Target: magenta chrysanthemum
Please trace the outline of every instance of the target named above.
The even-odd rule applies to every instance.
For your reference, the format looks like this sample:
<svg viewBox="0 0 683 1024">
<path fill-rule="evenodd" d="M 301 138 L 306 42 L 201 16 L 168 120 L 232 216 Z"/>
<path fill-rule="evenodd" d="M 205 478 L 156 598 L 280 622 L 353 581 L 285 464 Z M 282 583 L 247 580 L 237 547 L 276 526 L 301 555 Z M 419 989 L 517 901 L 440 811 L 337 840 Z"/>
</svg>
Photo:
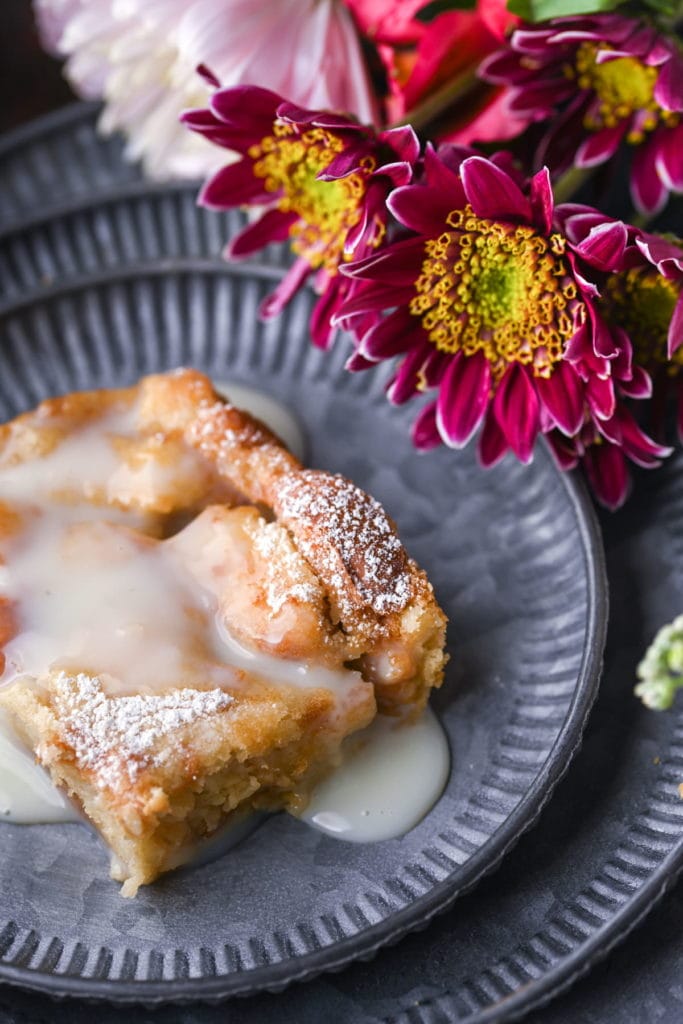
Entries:
<svg viewBox="0 0 683 1024">
<path fill-rule="evenodd" d="M 486 81 L 509 87 L 508 111 L 522 123 L 548 122 L 537 156 L 539 163 L 546 163 L 555 175 L 570 166 L 591 167 L 607 161 L 624 142 L 634 147 L 631 187 L 634 202 L 641 211 L 654 213 L 665 205 L 670 191 L 683 192 L 683 54 L 676 40 L 665 36 L 648 24 L 619 14 L 600 14 L 557 19 L 515 31 L 508 44 L 483 62 L 479 72 Z"/>
<path fill-rule="evenodd" d="M 621 268 L 628 238 L 627 226 L 591 211 L 596 221 L 579 244 L 561 229 L 563 208 L 555 210 L 547 170 L 540 171 L 525 189 L 501 157 L 490 160 L 445 146 L 437 154 L 428 147 L 424 162 L 424 183 L 397 188 L 387 202 L 395 217 L 413 234 L 344 269 L 359 285 L 337 318 L 347 326 L 352 316 L 379 310 L 390 311 L 361 336 L 351 367 L 357 369 L 394 356 L 403 356 L 389 389 L 391 399 L 399 403 L 428 388 L 438 388 L 438 398 L 422 412 L 415 426 L 415 443 L 426 448 L 440 440 L 454 447 L 463 447 L 480 427 L 479 452 L 483 464 L 494 464 L 509 448 L 523 461 L 530 461 L 537 434 L 556 428 L 568 436 L 576 435 L 587 420 L 609 421 L 617 408 L 612 365 L 622 364 L 621 375 L 627 378 L 632 369 L 598 311 L 596 281 Z"/>
<path fill-rule="evenodd" d="M 661 425 L 669 398 L 675 396 L 678 403 L 678 432 L 683 438 L 683 247 L 658 236 L 637 231 L 626 270 L 610 277 L 603 291 L 602 306 L 603 314 L 610 325 L 627 333 L 632 342 L 634 362 L 648 372 L 653 382 L 653 408 L 656 427 Z"/>
<path fill-rule="evenodd" d="M 289 239 L 297 259 L 274 293 L 265 301 L 260 312 L 267 318 L 277 314 L 310 275 L 314 275 L 314 287 L 321 297 L 313 313 L 311 327 L 313 342 L 326 348 L 334 332 L 330 320 L 354 284 L 338 273 L 341 264 L 375 250 L 385 239 L 388 216 L 385 200 L 390 190 L 411 181 L 413 166 L 419 155 L 419 144 L 411 127 L 401 127 L 378 133 L 345 115 L 299 109 L 273 93 L 255 86 L 216 90 L 208 108 L 186 112 L 182 117 L 186 124 L 218 144 L 242 154 L 242 159 L 218 171 L 203 187 L 199 202 L 217 210 L 245 204 L 265 206 L 264 215 L 233 239 L 226 253 L 232 257 L 245 257 L 269 243 Z"/>
</svg>

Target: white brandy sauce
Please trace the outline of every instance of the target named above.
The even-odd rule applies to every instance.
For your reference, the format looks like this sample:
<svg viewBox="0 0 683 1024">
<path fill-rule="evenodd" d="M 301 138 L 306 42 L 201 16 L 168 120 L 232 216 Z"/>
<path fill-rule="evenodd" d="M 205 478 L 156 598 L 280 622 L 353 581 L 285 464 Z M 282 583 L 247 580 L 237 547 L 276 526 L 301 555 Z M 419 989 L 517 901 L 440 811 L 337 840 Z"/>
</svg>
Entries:
<svg viewBox="0 0 683 1024">
<path fill-rule="evenodd" d="M 63 793 L 54 786 L 47 772 L 35 762 L 33 755 L 17 738 L 4 713 L 0 711 L 0 819 L 17 824 L 75 822 L 83 820 L 77 810 Z"/>
<path fill-rule="evenodd" d="M 212 597 L 164 544 L 148 543 L 135 532 L 143 523 L 140 513 L 107 508 L 104 513 L 86 502 L 94 496 L 163 489 L 172 473 L 152 459 L 130 468 L 112 445 L 111 434 L 125 439 L 134 432 L 134 415 L 116 412 L 67 439 L 41 460 L 0 469 L 0 498 L 34 510 L 19 540 L 13 544 L 10 566 L 0 566 L 0 595 L 17 601 L 14 581 L 21 579 L 22 629 L 5 647 L 6 664 L 0 683 L 5 686 L 23 675 L 38 676 L 55 667 L 85 666 L 117 677 L 116 692 L 154 692 L 154 681 L 196 675 L 233 686 L 241 668 L 301 686 L 325 686 L 342 698 L 357 673 L 319 668 L 255 652 L 238 643 L 218 622 Z M 368 729 L 343 765 L 318 787 L 301 820 L 331 835 L 363 843 L 402 834 L 416 824 L 439 798 L 449 771 L 448 743 L 436 717 L 429 710 L 417 723 L 396 728 L 393 721 L 381 717 Z M 0 819 L 20 824 L 78 821 L 80 815 L 15 736 L 4 715 L 0 715 Z M 284 439 L 296 456 L 303 451 L 303 437 L 296 419 L 278 402 L 248 388 L 218 384 L 236 405 L 253 412 Z M 211 634 L 209 649 L 197 638 L 208 622 Z M 51 493 L 69 494 L 70 503 L 52 504 Z M 188 605 L 203 614 L 186 615 Z M 242 824 L 238 837 L 252 828 Z M 203 845 L 197 856 L 208 858 Z M 191 475 L 190 462 L 181 469 Z M 221 838 L 211 848 L 221 850 Z"/>
<path fill-rule="evenodd" d="M 348 738 L 354 747 L 340 768 L 317 786 L 307 807 L 300 816 L 306 823 L 333 837 L 355 842 L 374 842 L 399 836 L 414 828 L 441 796 L 450 771 L 450 753 L 444 730 L 430 707 L 417 721 L 405 725 L 387 716 L 378 716 L 360 737 Z"/>
</svg>

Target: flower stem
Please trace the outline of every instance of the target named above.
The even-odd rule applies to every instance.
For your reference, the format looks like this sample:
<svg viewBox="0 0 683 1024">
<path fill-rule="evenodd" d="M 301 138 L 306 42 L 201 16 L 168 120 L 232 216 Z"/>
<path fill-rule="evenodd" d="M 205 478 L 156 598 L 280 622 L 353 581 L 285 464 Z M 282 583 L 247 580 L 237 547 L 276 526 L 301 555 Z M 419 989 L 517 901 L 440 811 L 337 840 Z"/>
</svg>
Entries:
<svg viewBox="0 0 683 1024">
<path fill-rule="evenodd" d="M 582 168 L 572 167 L 563 174 L 553 185 L 553 193 L 557 204 L 565 202 L 571 198 L 582 186 L 589 178 L 592 173 L 592 168 Z"/>
<path fill-rule="evenodd" d="M 435 120 L 448 108 L 483 84 L 477 77 L 475 70 L 468 71 L 447 82 L 422 102 L 410 110 L 406 116 L 396 122 L 392 127 L 402 126 L 408 124 L 418 131 L 423 129 Z"/>
</svg>

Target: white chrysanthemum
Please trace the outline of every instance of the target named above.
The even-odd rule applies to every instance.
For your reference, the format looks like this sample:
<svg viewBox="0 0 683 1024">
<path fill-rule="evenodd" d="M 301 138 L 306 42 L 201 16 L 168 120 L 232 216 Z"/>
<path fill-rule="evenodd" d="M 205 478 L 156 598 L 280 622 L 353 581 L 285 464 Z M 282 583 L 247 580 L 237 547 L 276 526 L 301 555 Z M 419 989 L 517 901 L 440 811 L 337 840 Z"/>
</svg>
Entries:
<svg viewBox="0 0 683 1024">
<path fill-rule="evenodd" d="M 225 163 L 226 153 L 180 125 L 177 118 L 184 108 L 206 105 L 210 88 L 195 71 L 200 63 L 207 66 L 225 86 L 257 83 L 302 106 L 350 111 L 364 122 L 373 122 L 375 112 L 359 44 L 348 10 L 337 0 L 268 0 L 267 4 L 246 0 L 33 0 L 44 44 L 66 59 L 65 72 L 76 93 L 87 98 L 103 98 L 105 105 L 99 124 L 103 132 L 122 130 L 128 136 L 127 157 L 142 160 L 147 173 L 156 178 L 204 176 Z"/>
</svg>

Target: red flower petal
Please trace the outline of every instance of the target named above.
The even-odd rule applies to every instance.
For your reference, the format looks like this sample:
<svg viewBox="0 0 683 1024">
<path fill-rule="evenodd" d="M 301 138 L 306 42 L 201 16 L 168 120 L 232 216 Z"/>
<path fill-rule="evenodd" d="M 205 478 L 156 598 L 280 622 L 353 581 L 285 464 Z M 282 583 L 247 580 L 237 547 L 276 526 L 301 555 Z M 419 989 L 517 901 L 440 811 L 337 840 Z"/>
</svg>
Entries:
<svg viewBox="0 0 683 1024">
<path fill-rule="evenodd" d="M 263 121 L 272 123 L 275 119 L 277 109 L 283 99 L 272 91 L 254 85 L 241 85 L 218 90 L 210 98 L 210 109 L 222 120 L 246 126 L 257 121 Z"/>
<path fill-rule="evenodd" d="M 554 205 L 554 199 L 548 167 L 544 167 L 537 174 L 532 177 L 530 184 L 530 199 L 534 223 L 543 234 L 549 234 L 552 228 Z"/>
<path fill-rule="evenodd" d="M 654 100 L 667 111 L 683 111 L 683 60 L 677 53 L 660 68 L 654 91 Z"/>
<path fill-rule="evenodd" d="M 500 429 L 490 408 L 488 413 L 485 417 L 483 427 L 478 440 L 478 452 L 479 460 L 484 467 L 491 467 L 501 460 L 508 450 L 509 446 L 504 434 Z"/>
<path fill-rule="evenodd" d="M 298 216 L 295 212 L 287 214 L 275 209 L 266 211 L 260 219 L 249 225 L 234 237 L 226 248 L 226 257 L 231 258 L 240 258 L 249 255 L 270 243 L 284 241 L 290 236 L 289 227 L 298 220 Z"/>
<path fill-rule="evenodd" d="M 668 188 L 674 191 L 683 191 L 683 160 L 682 156 L 683 146 L 683 123 L 672 128 L 660 130 L 657 134 L 657 154 L 655 162 L 657 170 L 661 178 Z"/>
<path fill-rule="evenodd" d="M 348 359 L 345 364 L 345 369 L 350 372 L 358 372 L 376 367 L 376 363 L 366 359 L 357 352 L 354 352 Z"/>
<path fill-rule="evenodd" d="M 402 354 L 410 350 L 415 343 L 423 339 L 424 332 L 419 320 L 414 317 L 403 307 L 391 313 L 376 324 L 363 336 L 358 347 L 359 353 L 369 360 L 376 362 Z"/>
<path fill-rule="evenodd" d="M 567 441 L 565 437 L 557 432 L 553 431 L 547 435 L 547 441 L 551 451 L 559 467 L 562 471 L 568 471 L 575 468 L 578 463 L 578 455 L 572 443 Z"/>
<path fill-rule="evenodd" d="M 263 300 L 259 310 L 260 317 L 265 320 L 271 319 L 280 313 L 290 299 L 302 286 L 311 272 L 311 268 L 307 260 L 299 258 L 292 265 L 274 292 Z"/>
<path fill-rule="evenodd" d="M 407 185 L 393 190 L 387 199 L 387 207 L 400 223 L 416 232 L 432 237 L 437 236 L 443 231 L 448 214 L 459 205 L 459 197 L 453 197 L 430 187 L 419 185 Z"/>
<path fill-rule="evenodd" d="M 199 204 L 217 210 L 226 209 L 246 203 L 261 203 L 270 200 L 274 197 L 265 191 L 262 180 L 254 176 L 252 162 L 245 159 L 221 168 L 207 180 L 201 189 L 197 200 Z"/>
<path fill-rule="evenodd" d="M 536 388 L 541 401 L 560 430 L 570 437 L 579 431 L 583 420 L 584 400 L 584 386 L 569 362 L 562 361 L 557 364 L 549 378 L 535 378 Z"/>
<path fill-rule="evenodd" d="M 640 428 L 631 412 L 622 405 L 618 409 L 617 414 L 622 436 L 621 444 L 626 454 L 634 461 L 647 468 L 658 465 L 660 460 L 669 456 L 673 450 L 669 447 L 661 445 L 656 442 Z"/>
<path fill-rule="evenodd" d="M 622 505 L 628 494 L 630 483 L 626 460 L 623 453 L 617 446 L 607 444 L 591 447 L 584 457 L 583 464 L 591 486 L 598 500 L 609 509 L 613 511 Z"/>
<path fill-rule="evenodd" d="M 525 463 L 530 462 L 533 456 L 533 449 L 539 427 L 539 403 L 536 391 L 525 369 L 520 364 L 514 363 L 507 370 L 498 387 L 494 400 L 494 412 L 498 423 L 512 449 L 520 460 Z"/>
<path fill-rule="evenodd" d="M 402 161 L 406 161 L 410 163 L 416 162 L 420 153 L 420 144 L 417 136 L 413 128 L 408 125 L 393 128 L 379 134 L 379 139 L 390 146 Z"/>
<path fill-rule="evenodd" d="M 337 332 L 337 328 L 332 325 L 332 316 L 338 303 L 343 296 L 343 290 L 350 286 L 342 277 L 334 276 L 314 307 L 311 315 L 310 324 L 311 340 L 316 347 L 325 350 L 329 348 Z"/>
<path fill-rule="evenodd" d="M 334 324 L 343 326 L 349 318 L 357 314 L 381 310 L 394 306 L 399 306 L 407 302 L 414 294 L 414 287 L 392 287 L 386 284 L 372 281 L 364 281 L 344 303 L 334 316 Z"/>
<path fill-rule="evenodd" d="M 436 425 L 436 401 L 426 405 L 415 419 L 411 432 L 412 441 L 417 449 L 423 451 L 430 450 L 442 444 L 442 439 Z"/>
<path fill-rule="evenodd" d="M 402 404 L 418 392 L 418 377 L 423 364 L 434 347 L 426 340 L 407 354 L 387 388 L 387 395 L 390 401 L 395 404 Z"/>
<path fill-rule="evenodd" d="M 318 173 L 317 178 L 323 181 L 335 180 L 346 176 L 358 169 L 361 161 L 368 153 L 368 146 L 360 139 L 357 144 L 353 143 L 348 144 L 341 152 L 337 154 L 323 170 Z"/>
<path fill-rule="evenodd" d="M 604 378 L 591 374 L 585 386 L 585 397 L 591 412 L 601 420 L 607 420 L 614 415 L 616 401 L 612 377 Z"/>
<path fill-rule="evenodd" d="M 628 233 L 623 221 L 607 221 L 602 224 L 592 228 L 586 238 L 575 247 L 575 251 L 590 264 L 604 271 L 616 271 L 621 269 L 625 250 L 628 239 Z"/>
<path fill-rule="evenodd" d="M 480 425 L 488 404 L 491 376 L 489 363 L 481 352 L 466 357 L 462 352 L 458 352 L 450 361 L 440 385 L 437 403 L 437 425 L 441 436 L 445 443 L 454 448 L 461 448 L 466 445 Z"/>
<path fill-rule="evenodd" d="M 466 196 L 474 211 L 478 216 L 488 219 L 509 219 L 529 222 L 531 218 L 531 208 L 529 202 L 515 182 L 502 170 L 488 160 L 482 157 L 470 157 L 462 163 L 461 176 Z"/>
<path fill-rule="evenodd" d="M 591 133 L 579 147 L 576 153 L 575 161 L 576 167 L 589 168 L 599 165 L 614 155 L 620 144 L 626 132 L 628 125 L 628 120 L 624 119 L 614 127 Z"/>
<path fill-rule="evenodd" d="M 657 132 L 654 137 L 636 149 L 633 159 L 631 178 L 631 194 L 634 203 L 639 212 L 646 214 L 654 214 L 659 212 L 666 204 L 668 197 L 668 190 L 658 173 L 656 164 L 657 146 Z"/>
<path fill-rule="evenodd" d="M 632 375 L 629 381 L 619 380 L 619 389 L 626 397 L 630 397 L 636 399 L 645 399 L 651 397 L 653 390 L 652 379 L 642 366 L 635 365 L 632 370 Z"/>
<path fill-rule="evenodd" d="M 367 257 L 342 266 L 340 270 L 346 276 L 356 279 L 364 279 L 395 286 L 406 286 L 413 285 L 420 271 L 420 267 L 424 257 L 424 238 L 408 238 L 394 243 L 386 248 L 379 250 Z"/>
</svg>

